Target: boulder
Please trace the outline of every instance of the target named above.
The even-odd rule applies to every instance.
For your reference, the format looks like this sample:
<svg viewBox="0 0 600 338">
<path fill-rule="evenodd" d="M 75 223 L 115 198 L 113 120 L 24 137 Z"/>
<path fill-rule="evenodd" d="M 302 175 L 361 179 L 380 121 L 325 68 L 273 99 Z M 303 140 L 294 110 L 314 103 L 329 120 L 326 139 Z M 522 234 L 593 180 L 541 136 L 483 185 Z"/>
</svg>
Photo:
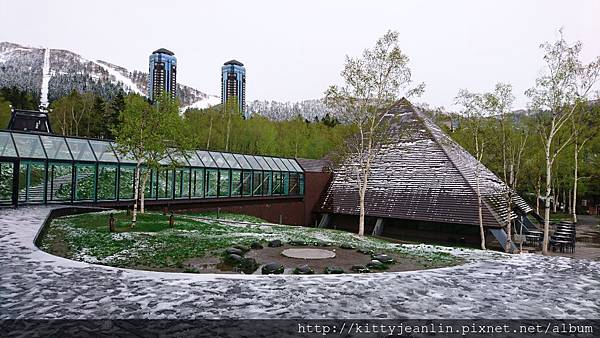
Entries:
<svg viewBox="0 0 600 338">
<path fill-rule="evenodd" d="M 307 265 L 301 265 L 303 266 L 296 267 L 293 271 L 294 274 L 306 275 L 310 274 L 314 274 L 314 270 Z"/>
<path fill-rule="evenodd" d="M 233 247 L 242 251 L 244 253 L 248 252 L 250 249 L 249 247 L 242 245 L 236 245 Z"/>
<path fill-rule="evenodd" d="M 269 241 L 268 244 L 269 247 L 281 247 L 283 245 L 281 241 L 282 240 L 271 240 L 273 241 Z"/>
<path fill-rule="evenodd" d="M 254 242 L 250 244 L 251 249 L 257 250 L 255 249 L 263 249 L 263 245 L 261 243 L 257 242 Z"/>
<path fill-rule="evenodd" d="M 360 265 L 355 265 L 350 269 L 354 272 L 359 273 L 369 273 L 370 271 L 367 267 Z"/>
<path fill-rule="evenodd" d="M 281 264 L 274 262 L 264 265 L 261 270 L 262 274 L 266 275 L 267 274 L 281 274 L 284 272 L 284 268 Z"/>
<path fill-rule="evenodd" d="M 307 246 L 308 244 L 306 242 L 298 240 L 291 240 L 293 241 L 289 241 L 288 243 L 293 246 Z"/>
<path fill-rule="evenodd" d="M 355 249 L 355 247 L 349 244 L 345 243 L 341 245 L 340 246 L 341 249 L 351 250 Z"/>
<path fill-rule="evenodd" d="M 375 270 L 383 270 L 387 269 L 387 266 L 383 263 L 381 261 L 377 260 L 373 259 L 375 260 L 372 260 L 368 263 L 366 265 L 367 268 Z"/>
<path fill-rule="evenodd" d="M 340 267 L 327 267 L 324 269 L 324 273 L 327 274 L 343 274 L 344 272 L 344 270 Z"/>
<path fill-rule="evenodd" d="M 244 252 L 238 248 L 233 247 L 225 250 L 226 255 L 229 254 L 233 254 L 241 256 L 243 256 Z"/>
<path fill-rule="evenodd" d="M 368 255 L 373 255 L 374 253 L 374 251 L 373 250 L 365 249 L 358 249 L 357 252 L 362 253 Z"/>
<path fill-rule="evenodd" d="M 375 260 L 377 260 L 385 264 L 394 264 L 395 262 L 395 260 L 391 257 L 386 254 L 376 254 L 371 257 Z"/>
<path fill-rule="evenodd" d="M 225 262 L 231 265 L 236 266 L 243 260 L 242 256 L 235 254 L 231 253 L 233 254 L 227 254 L 225 257 Z"/>
<path fill-rule="evenodd" d="M 255 259 L 253 258 L 242 258 L 242 260 L 238 263 L 238 267 L 243 273 L 247 274 L 251 274 L 258 269 L 259 265 Z"/>
</svg>

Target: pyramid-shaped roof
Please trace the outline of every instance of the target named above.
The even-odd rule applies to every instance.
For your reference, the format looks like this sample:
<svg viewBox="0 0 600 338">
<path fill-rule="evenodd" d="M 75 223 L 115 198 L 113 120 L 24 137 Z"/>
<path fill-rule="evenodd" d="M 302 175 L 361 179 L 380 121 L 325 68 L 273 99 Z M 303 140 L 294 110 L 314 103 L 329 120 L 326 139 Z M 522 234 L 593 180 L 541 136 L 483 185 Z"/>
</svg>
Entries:
<svg viewBox="0 0 600 338">
<path fill-rule="evenodd" d="M 472 155 L 449 137 L 432 121 L 409 103 L 405 98 L 395 104 L 387 111 L 388 115 L 397 117 L 390 130 L 391 136 L 378 151 L 374 159 L 368 182 L 365 205 L 367 216 L 471 225 L 479 225 L 478 206 L 476 190 L 476 169 L 478 162 Z M 325 212 L 354 215 L 359 215 L 358 191 L 356 183 L 356 175 L 352 168 L 352 157 L 334 170 L 334 178 L 327 191 L 322 208 Z M 506 217 L 506 192 L 508 188 L 498 177 L 483 165 L 479 163 L 480 175 L 480 190 L 484 204 L 483 213 L 483 224 L 488 227 L 500 227 L 504 225 Z M 516 193 L 513 198 L 514 204 L 525 213 L 533 211 Z"/>
</svg>

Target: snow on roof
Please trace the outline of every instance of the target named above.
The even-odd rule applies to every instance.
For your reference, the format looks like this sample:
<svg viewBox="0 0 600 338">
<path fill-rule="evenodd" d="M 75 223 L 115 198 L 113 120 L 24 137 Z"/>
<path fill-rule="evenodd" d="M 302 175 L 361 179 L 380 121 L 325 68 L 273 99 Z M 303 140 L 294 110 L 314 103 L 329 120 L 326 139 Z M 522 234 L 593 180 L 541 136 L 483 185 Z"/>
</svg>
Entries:
<svg viewBox="0 0 600 338">
<path fill-rule="evenodd" d="M 479 225 L 478 204 L 476 189 L 476 169 L 478 162 L 474 157 L 442 131 L 433 121 L 417 110 L 407 100 L 400 100 L 387 111 L 400 119 L 391 126 L 391 137 L 378 151 L 373 162 L 368 184 L 366 199 L 366 214 L 370 216 L 473 225 Z M 356 177 L 352 164 L 356 160 L 351 158 L 334 170 L 334 178 L 327 192 L 321 209 L 326 212 L 355 215 L 359 214 L 358 197 L 358 190 L 355 183 Z M 491 227 L 502 227 L 506 220 L 506 193 L 508 188 L 499 178 L 483 165 L 479 163 L 480 177 L 480 189 L 484 203 L 483 214 L 484 225 Z M 526 213 L 532 210 L 518 195 L 512 199 L 515 205 Z"/>
</svg>

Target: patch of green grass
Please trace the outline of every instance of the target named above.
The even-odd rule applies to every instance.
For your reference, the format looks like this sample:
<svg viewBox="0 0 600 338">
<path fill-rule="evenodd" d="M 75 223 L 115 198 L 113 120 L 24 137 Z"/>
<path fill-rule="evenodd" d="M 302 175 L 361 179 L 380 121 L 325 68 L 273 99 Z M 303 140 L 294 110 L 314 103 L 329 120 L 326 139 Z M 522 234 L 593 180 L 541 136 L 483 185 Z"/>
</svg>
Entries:
<svg viewBox="0 0 600 338">
<path fill-rule="evenodd" d="M 226 212 L 218 212 L 218 219 L 223 219 L 228 220 L 248 222 L 257 223 L 267 223 L 269 222 L 258 217 L 248 215 L 238 214 Z M 197 217 L 212 218 L 217 219 L 217 211 L 207 211 L 205 212 L 187 212 L 184 214 L 188 216 Z"/>
<path fill-rule="evenodd" d="M 237 245 L 249 246 L 253 242 L 264 242 L 276 239 L 286 242 L 301 241 L 311 245 L 335 245 L 348 244 L 360 249 L 391 253 L 417 259 L 425 267 L 445 266 L 457 264 L 461 260 L 449 254 L 440 252 L 418 252 L 378 238 L 368 237 L 361 237 L 345 231 L 291 226 L 248 224 L 242 223 L 235 225 L 221 223 L 217 220 L 197 220 L 198 214 L 174 215 L 174 227 L 169 227 L 169 216 L 156 213 L 139 214 L 136 226 L 130 229 L 131 216 L 122 211 L 112 212 L 116 220 L 116 233 L 109 232 L 108 221 L 111 214 L 106 212 L 82 214 L 57 218 L 48 227 L 45 235 L 41 240 L 41 248 L 55 254 L 78 260 L 120 267 L 162 269 L 184 271 L 188 268 L 184 263 L 187 259 L 209 255 L 220 255 L 225 248 Z M 248 222 L 248 218 L 244 215 L 244 221 Z"/>
</svg>

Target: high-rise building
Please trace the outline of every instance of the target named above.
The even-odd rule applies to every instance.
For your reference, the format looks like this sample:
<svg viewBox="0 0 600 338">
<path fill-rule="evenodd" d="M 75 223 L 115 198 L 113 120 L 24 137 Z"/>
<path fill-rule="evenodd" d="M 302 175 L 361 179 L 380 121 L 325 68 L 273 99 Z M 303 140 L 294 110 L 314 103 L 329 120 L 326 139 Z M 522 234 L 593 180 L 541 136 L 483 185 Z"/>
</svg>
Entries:
<svg viewBox="0 0 600 338">
<path fill-rule="evenodd" d="M 244 117 L 248 117 L 246 114 L 246 103 L 245 99 L 246 85 L 246 71 L 243 64 L 236 60 L 230 60 L 222 65 L 222 80 L 221 78 L 222 90 L 221 101 L 223 105 L 230 99 L 235 98 L 240 111 Z"/>
<path fill-rule="evenodd" d="M 170 93 L 172 98 L 175 98 L 177 85 L 176 78 L 177 60 L 174 53 L 164 48 L 160 48 L 152 53 L 149 58 L 148 96 L 152 102 L 153 100 L 164 92 Z"/>
</svg>

